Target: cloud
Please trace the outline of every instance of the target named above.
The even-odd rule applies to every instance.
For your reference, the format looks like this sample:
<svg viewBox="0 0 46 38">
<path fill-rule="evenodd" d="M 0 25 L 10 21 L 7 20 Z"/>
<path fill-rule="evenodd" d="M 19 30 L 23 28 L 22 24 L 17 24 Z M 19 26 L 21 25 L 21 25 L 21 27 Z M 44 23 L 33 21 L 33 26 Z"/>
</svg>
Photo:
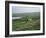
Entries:
<svg viewBox="0 0 46 38">
<path fill-rule="evenodd" d="M 36 12 L 40 12 L 40 8 L 38 7 L 23 7 L 17 6 L 13 6 L 12 9 L 12 13 L 26 13 L 31 12 L 29 13 Z"/>
</svg>

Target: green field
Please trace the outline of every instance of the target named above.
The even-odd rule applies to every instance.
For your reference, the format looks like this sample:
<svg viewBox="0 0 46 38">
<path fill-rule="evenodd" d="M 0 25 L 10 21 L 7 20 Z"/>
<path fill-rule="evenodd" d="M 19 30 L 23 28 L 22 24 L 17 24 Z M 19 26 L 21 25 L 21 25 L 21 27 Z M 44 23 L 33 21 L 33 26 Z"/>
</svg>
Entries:
<svg viewBox="0 0 46 38">
<path fill-rule="evenodd" d="M 26 16 L 20 19 L 18 19 L 12 20 L 12 31 L 21 31 L 32 30 L 40 30 L 40 16 Z"/>
</svg>

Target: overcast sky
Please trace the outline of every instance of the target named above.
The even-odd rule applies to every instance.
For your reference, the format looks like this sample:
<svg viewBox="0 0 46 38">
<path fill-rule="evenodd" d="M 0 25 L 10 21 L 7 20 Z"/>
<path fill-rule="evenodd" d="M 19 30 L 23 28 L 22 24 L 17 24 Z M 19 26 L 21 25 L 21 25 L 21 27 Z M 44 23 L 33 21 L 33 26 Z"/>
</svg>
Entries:
<svg viewBox="0 0 46 38">
<path fill-rule="evenodd" d="M 12 6 L 12 13 L 27 13 L 31 12 L 29 13 L 36 12 L 40 12 L 40 8 L 38 7 L 24 7 L 16 6 Z"/>
</svg>

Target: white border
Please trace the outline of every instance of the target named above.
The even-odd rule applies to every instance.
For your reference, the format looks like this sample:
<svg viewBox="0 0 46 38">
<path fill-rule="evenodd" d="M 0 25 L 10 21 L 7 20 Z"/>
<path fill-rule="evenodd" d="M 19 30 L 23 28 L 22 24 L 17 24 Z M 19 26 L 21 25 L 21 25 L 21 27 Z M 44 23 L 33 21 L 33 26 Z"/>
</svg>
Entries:
<svg viewBox="0 0 46 38">
<path fill-rule="evenodd" d="M 41 5 L 30 5 L 18 4 L 9 4 L 9 32 L 11 35 L 16 34 L 27 34 L 38 33 L 43 33 L 43 6 Z M 29 7 L 40 7 L 40 30 L 34 31 L 13 31 L 12 33 L 12 6 L 18 6 Z"/>
</svg>

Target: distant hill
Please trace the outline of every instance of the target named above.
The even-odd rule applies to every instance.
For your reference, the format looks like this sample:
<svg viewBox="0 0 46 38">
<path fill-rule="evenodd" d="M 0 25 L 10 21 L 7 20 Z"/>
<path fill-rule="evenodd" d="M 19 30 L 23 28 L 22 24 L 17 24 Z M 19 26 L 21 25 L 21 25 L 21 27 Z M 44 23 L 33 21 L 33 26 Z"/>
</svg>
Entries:
<svg viewBox="0 0 46 38">
<path fill-rule="evenodd" d="M 12 17 L 18 17 L 29 16 L 40 16 L 40 12 L 34 12 L 30 13 L 18 13 L 12 14 Z"/>
</svg>

